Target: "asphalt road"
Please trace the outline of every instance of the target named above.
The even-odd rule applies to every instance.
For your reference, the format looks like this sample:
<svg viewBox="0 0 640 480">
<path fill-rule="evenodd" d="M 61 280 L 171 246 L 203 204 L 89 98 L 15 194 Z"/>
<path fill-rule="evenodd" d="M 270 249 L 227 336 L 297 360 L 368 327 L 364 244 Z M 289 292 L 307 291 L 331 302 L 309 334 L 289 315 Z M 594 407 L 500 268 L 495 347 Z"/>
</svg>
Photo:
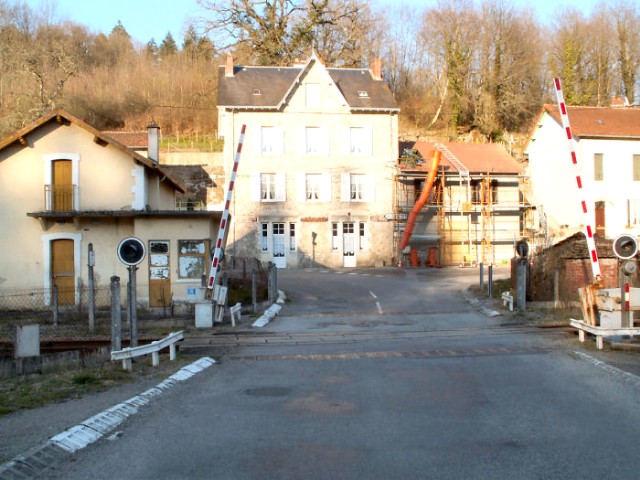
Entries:
<svg viewBox="0 0 640 480">
<path fill-rule="evenodd" d="M 460 291 L 474 279 L 472 272 L 453 269 L 410 271 L 389 269 L 352 271 L 280 271 L 278 284 L 291 297 L 278 317 L 264 329 L 241 328 L 192 341 L 193 353 L 217 356 L 221 362 L 172 390 L 128 420 L 111 439 L 97 442 L 47 473 L 46 478 L 85 479 L 200 479 L 481 479 L 493 478 L 542 479 L 637 478 L 640 467 L 637 445 L 640 440 L 639 377 L 598 363 L 589 345 L 581 345 L 565 330 L 543 330 L 528 326 L 509 326 L 502 317 L 487 318 L 464 301 Z"/>
</svg>

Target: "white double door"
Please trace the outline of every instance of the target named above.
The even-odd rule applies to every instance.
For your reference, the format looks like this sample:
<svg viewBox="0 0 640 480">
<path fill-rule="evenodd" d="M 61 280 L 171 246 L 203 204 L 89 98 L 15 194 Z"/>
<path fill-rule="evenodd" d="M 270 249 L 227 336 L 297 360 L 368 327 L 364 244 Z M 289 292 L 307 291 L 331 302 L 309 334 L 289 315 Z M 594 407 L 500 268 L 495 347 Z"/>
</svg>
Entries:
<svg viewBox="0 0 640 480">
<path fill-rule="evenodd" d="M 272 223 L 272 260 L 277 268 L 286 268 L 287 264 L 286 255 L 286 248 L 285 223 Z"/>
<path fill-rule="evenodd" d="M 343 253 L 343 266 L 350 268 L 356 267 L 356 254 L 355 256 L 356 249 L 355 222 L 344 222 L 342 225 Z"/>
</svg>

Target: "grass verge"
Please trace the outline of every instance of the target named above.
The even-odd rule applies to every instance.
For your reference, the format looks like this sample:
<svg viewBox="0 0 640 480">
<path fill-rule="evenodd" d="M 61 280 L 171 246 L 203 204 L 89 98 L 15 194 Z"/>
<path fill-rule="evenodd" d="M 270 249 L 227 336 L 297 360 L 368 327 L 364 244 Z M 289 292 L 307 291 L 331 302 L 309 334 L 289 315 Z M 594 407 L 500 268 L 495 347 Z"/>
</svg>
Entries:
<svg viewBox="0 0 640 480">
<path fill-rule="evenodd" d="M 123 370 L 120 362 L 108 362 L 99 367 L 92 368 L 84 367 L 60 369 L 52 372 L 32 374 L 3 379 L 0 382 L 0 416 L 6 415 L 22 409 L 36 408 L 48 404 L 78 398 L 86 394 L 104 391 L 116 386 L 137 381 L 141 379 L 170 375 L 186 364 L 187 360 L 178 357 L 177 361 L 169 362 L 168 358 L 162 358 L 160 366 L 152 367 L 143 359 L 135 363 L 132 372 Z"/>
</svg>

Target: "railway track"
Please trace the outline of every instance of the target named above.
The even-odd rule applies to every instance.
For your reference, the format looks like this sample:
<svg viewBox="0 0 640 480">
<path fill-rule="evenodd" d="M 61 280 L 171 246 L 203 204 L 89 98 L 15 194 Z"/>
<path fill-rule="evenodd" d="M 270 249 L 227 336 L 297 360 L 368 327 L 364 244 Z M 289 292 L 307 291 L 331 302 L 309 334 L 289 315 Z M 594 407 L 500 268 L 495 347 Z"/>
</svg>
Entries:
<svg viewBox="0 0 640 480">
<path fill-rule="evenodd" d="M 180 345 L 180 350 L 184 352 L 195 349 L 214 348 L 251 347 L 321 345 L 353 344 L 380 341 L 403 341 L 424 339 L 464 337 L 473 336 L 497 336 L 520 335 L 524 333 L 532 335 L 541 335 L 550 333 L 548 328 L 542 329 L 536 327 L 522 326 L 498 326 L 494 327 L 475 328 L 467 327 L 444 329 L 426 329 L 371 331 L 373 330 L 342 332 L 338 331 L 324 332 L 279 333 L 273 332 L 258 332 L 246 331 L 217 333 L 210 336 L 187 337 Z M 569 334 L 573 333 L 571 328 L 562 328 L 554 329 Z"/>
</svg>

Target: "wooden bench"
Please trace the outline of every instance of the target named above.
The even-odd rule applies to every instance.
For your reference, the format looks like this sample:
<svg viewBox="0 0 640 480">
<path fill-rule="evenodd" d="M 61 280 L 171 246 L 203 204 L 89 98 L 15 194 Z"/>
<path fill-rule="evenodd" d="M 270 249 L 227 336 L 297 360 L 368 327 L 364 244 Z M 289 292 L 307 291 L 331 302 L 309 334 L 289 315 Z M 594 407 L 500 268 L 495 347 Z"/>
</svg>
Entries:
<svg viewBox="0 0 640 480">
<path fill-rule="evenodd" d="M 159 365 L 160 361 L 159 356 L 159 352 L 169 346 L 170 354 L 170 360 L 173 361 L 176 359 L 176 343 L 184 339 L 183 331 L 170 333 L 167 337 L 160 340 L 155 341 L 151 343 L 135 347 L 128 347 L 121 350 L 111 352 L 111 361 L 116 361 L 121 360 L 123 363 L 123 369 L 130 371 L 132 370 L 132 359 L 141 356 L 151 354 L 153 367 Z"/>
</svg>

